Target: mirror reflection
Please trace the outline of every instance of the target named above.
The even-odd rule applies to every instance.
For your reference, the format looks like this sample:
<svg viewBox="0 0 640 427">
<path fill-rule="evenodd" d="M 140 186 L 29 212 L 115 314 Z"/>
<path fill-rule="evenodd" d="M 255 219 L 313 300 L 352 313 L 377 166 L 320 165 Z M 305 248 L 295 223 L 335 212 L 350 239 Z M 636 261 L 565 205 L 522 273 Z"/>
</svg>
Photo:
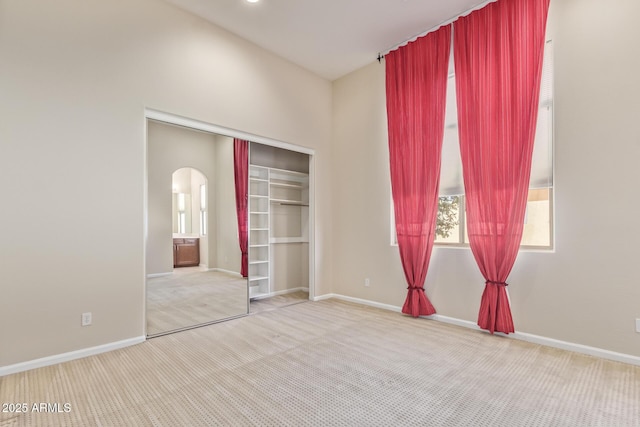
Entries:
<svg viewBox="0 0 640 427">
<path fill-rule="evenodd" d="M 154 336 L 248 314 L 248 280 L 241 275 L 242 254 L 240 250 L 235 195 L 233 148 L 232 138 L 150 120 L 147 131 L 148 139 L 148 228 L 146 261 L 147 275 L 147 336 Z"/>
<path fill-rule="evenodd" d="M 184 234 L 191 233 L 192 228 L 191 225 L 191 194 L 185 193 L 173 193 L 173 201 L 172 205 L 173 215 L 173 234 Z"/>
</svg>

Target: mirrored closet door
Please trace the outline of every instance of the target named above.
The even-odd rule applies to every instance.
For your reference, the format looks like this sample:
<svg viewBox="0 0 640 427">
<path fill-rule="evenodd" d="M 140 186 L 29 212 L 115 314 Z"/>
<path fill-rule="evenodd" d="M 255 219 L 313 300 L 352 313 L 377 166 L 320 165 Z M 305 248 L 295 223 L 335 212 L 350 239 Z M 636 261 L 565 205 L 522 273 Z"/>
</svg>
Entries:
<svg viewBox="0 0 640 427">
<path fill-rule="evenodd" d="M 147 120 L 148 179 L 146 269 L 146 335 L 151 337 L 248 314 L 248 280 L 241 275 L 242 254 L 240 250 L 235 195 L 233 138 L 152 120 Z"/>
</svg>

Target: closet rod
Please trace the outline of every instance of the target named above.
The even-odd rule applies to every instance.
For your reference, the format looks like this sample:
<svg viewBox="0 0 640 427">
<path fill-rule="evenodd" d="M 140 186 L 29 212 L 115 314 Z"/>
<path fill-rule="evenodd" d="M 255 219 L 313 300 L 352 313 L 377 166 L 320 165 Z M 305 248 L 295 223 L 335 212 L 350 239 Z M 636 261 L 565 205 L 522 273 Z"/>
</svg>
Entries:
<svg viewBox="0 0 640 427">
<path fill-rule="evenodd" d="M 309 205 L 308 204 L 294 203 L 281 202 L 277 202 L 277 204 L 287 206 L 302 206 L 309 207 Z"/>
</svg>

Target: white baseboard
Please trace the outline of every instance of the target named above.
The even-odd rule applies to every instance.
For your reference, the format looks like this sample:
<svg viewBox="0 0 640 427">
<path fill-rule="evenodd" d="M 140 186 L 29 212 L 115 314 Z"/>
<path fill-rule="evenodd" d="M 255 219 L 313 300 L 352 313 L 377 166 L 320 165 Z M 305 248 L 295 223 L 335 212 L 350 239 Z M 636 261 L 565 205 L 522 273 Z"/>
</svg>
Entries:
<svg viewBox="0 0 640 427">
<path fill-rule="evenodd" d="M 601 358 L 604 359 L 640 366 L 640 357 L 611 351 L 604 349 L 554 339 L 527 333 L 519 332 L 515 332 L 511 334 L 497 333 L 494 334 L 499 336 L 533 343 Z M 397 312 L 401 312 L 401 307 L 380 303 L 373 301 L 336 294 L 326 294 L 314 298 L 314 302 L 332 298 Z M 474 322 L 436 314 L 429 316 L 420 316 L 426 318 L 441 322 L 455 325 L 488 333 L 482 329 Z"/>
<path fill-rule="evenodd" d="M 173 274 L 170 272 L 166 272 L 164 273 L 157 273 L 149 274 L 146 276 L 148 279 L 150 278 L 154 278 L 166 276 Z"/>
<path fill-rule="evenodd" d="M 211 268 L 207 270 L 209 271 L 213 271 L 225 273 L 239 278 L 243 278 L 242 277 L 241 273 L 233 271 L 231 271 L 219 268 Z"/>
<path fill-rule="evenodd" d="M 103 353 L 138 344 L 146 340 L 145 336 L 133 338 L 93 347 L 19 363 L 17 364 L 0 367 L 0 377 L 29 370 L 52 365 Z M 588 346 L 554 339 L 521 332 L 517 332 L 510 334 L 495 333 L 496 335 L 575 352 L 614 361 L 640 366 L 640 357 Z M 320 301 L 332 298 L 396 312 L 401 312 L 401 307 L 358 298 L 331 293 L 317 296 L 312 301 Z M 438 321 L 484 332 L 473 322 L 436 314 L 422 317 Z M 308 288 L 296 288 L 271 293 L 275 296 L 302 290 L 308 291 Z"/>
<path fill-rule="evenodd" d="M 242 278 L 241 273 L 233 271 L 231 271 L 219 268 L 212 268 L 205 270 L 208 271 L 213 271 L 225 273 L 240 278 Z M 150 278 L 154 278 L 159 277 L 168 276 L 173 274 L 173 272 L 166 272 L 162 273 L 157 273 L 149 274 L 145 277 Z M 200 264 L 200 267 L 204 267 L 206 265 Z"/>
<path fill-rule="evenodd" d="M 401 312 L 401 307 L 380 303 L 373 301 L 352 297 L 342 295 L 338 294 L 325 294 L 314 298 L 314 301 L 319 301 L 333 298 L 345 301 L 374 307 L 396 312 Z"/>
<path fill-rule="evenodd" d="M 29 370 L 66 362 L 111 351 L 119 349 L 144 342 L 147 337 L 142 336 L 133 338 L 93 347 L 83 349 L 61 354 L 55 355 L 2 367 L 0 367 L 0 377 Z"/>
</svg>

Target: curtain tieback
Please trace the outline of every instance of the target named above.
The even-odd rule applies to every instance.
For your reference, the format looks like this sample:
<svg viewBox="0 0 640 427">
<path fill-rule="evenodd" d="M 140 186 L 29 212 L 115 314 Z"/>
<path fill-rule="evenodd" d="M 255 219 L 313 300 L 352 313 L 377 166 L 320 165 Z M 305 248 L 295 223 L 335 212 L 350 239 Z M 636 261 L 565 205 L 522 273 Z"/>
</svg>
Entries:
<svg viewBox="0 0 640 427">
<path fill-rule="evenodd" d="M 408 290 L 423 291 L 424 293 L 424 288 L 422 287 L 414 287 L 408 286 L 407 288 Z"/>
<path fill-rule="evenodd" d="M 508 283 L 504 282 L 501 282 L 488 280 L 484 283 L 487 284 L 493 284 L 499 286 L 508 286 Z"/>
</svg>

